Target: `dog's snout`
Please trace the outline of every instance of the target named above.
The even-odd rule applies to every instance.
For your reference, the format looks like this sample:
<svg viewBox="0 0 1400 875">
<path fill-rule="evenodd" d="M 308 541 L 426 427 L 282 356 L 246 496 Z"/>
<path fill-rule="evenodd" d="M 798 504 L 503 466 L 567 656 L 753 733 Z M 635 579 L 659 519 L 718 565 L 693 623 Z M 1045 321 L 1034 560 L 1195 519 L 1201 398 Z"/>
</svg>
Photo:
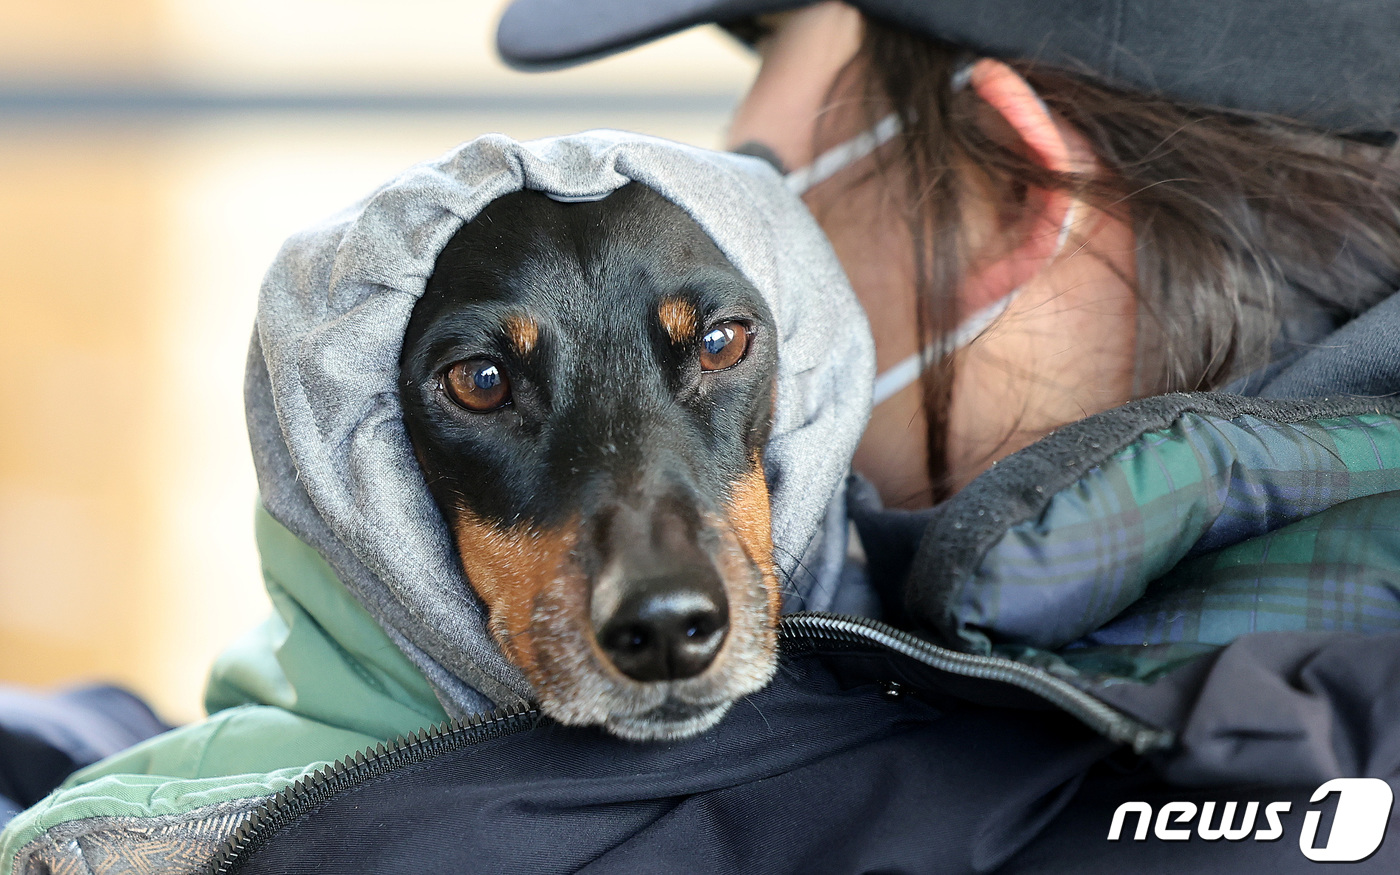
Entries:
<svg viewBox="0 0 1400 875">
<path fill-rule="evenodd" d="M 677 680 L 698 676 L 710 666 L 722 646 L 729 627 L 729 609 L 724 584 L 711 557 L 700 547 L 699 520 L 684 501 L 665 499 L 616 507 L 605 527 L 604 552 L 610 556 L 609 569 L 595 584 L 592 618 L 595 636 L 606 657 L 626 676 L 641 682 Z"/>
<path fill-rule="evenodd" d="M 627 676 L 642 682 L 685 679 L 700 674 L 711 664 L 725 637 L 728 627 L 728 605 L 718 580 L 708 580 L 702 575 L 683 573 L 634 583 L 628 587 L 631 591 L 597 633 L 600 645 L 616 667 Z"/>
</svg>

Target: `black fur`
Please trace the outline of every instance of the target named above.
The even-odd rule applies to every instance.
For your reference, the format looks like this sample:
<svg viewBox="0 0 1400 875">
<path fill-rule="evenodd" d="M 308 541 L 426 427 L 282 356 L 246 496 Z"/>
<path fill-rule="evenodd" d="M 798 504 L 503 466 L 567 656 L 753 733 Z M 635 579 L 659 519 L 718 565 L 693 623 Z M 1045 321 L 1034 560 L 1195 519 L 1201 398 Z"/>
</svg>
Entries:
<svg viewBox="0 0 1400 875">
<path fill-rule="evenodd" d="M 776 597 L 760 458 L 770 430 L 777 357 L 775 325 L 763 298 L 688 214 L 650 189 L 633 182 L 597 202 L 560 203 L 536 191 L 522 191 L 497 199 L 446 244 L 409 321 L 400 360 L 404 422 L 432 493 L 464 552 L 463 564 L 488 603 L 496 641 L 526 669 L 547 712 L 567 722 L 604 724 L 622 736 L 639 739 L 680 737 L 714 725 L 735 699 L 765 684 L 775 665 L 773 625 Z M 747 339 L 747 353 L 735 363 L 712 348 L 702 368 L 702 338 L 718 328 Z M 474 378 L 463 381 L 456 363 L 475 362 L 465 373 L 484 375 L 482 360 L 509 377 L 509 403 Z M 473 407 L 490 396 L 489 413 L 465 408 L 462 392 Z"/>
<path fill-rule="evenodd" d="M 505 527 L 527 522 L 548 530 L 572 515 L 588 517 L 614 494 L 641 487 L 643 478 L 671 478 L 713 512 L 719 510 L 736 475 L 748 469 L 768 436 L 776 356 L 773 320 L 761 296 L 686 212 L 634 182 L 598 202 L 559 203 L 536 191 L 521 191 L 499 198 L 459 231 L 445 247 L 407 329 L 401 360 L 404 417 L 435 497 L 450 522 L 460 505 Z M 445 396 L 440 379 L 451 363 L 474 357 L 494 359 L 511 375 L 513 401 L 501 410 L 484 414 L 464 411 Z M 754 328 L 745 360 L 729 370 L 702 373 L 698 362 L 699 338 L 707 326 L 727 320 L 743 321 Z M 658 305 L 669 296 L 692 301 L 700 317 L 696 338 L 674 344 L 657 318 Z M 539 340 L 531 354 L 519 356 L 509 341 L 503 317 L 522 312 L 539 323 Z"/>
</svg>

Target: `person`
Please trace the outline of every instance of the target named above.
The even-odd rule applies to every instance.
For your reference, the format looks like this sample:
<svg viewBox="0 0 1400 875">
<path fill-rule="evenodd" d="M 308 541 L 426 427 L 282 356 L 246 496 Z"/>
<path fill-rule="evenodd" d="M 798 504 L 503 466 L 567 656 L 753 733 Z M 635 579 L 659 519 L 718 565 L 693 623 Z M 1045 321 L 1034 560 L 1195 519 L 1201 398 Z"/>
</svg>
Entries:
<svg viewBox="0 0 1400 875">
<path fill-rule="evenodd" d="M 924 380 L 877 406 L 856 464 L 890 506 L 926 507 L 963 486 L 992 463 L 1064 424 L 1135 398 L 1175 391 L 1220 388 L 1296 351 L 1390 294 L 1397 260 L 1396 181 L 1392 152 L 1326 133 L 1270 109 L 1366 134 L 1394 127 L 1394 95 L 1371 23 L 1393 27 L 1394 10 L 1383 4 L 1347 12 L 1324 3 L 1315 22 L 1290 10 L 1287 21 L 1227 29 L 1215 44 L 1205 36 L 1218 18 L 1245 20 L 1254 4 L 1226 3 L 1207 16 L 1194 4 L 1173 4 L 1153 13 L 1120 3 L 1136 20 L 1133 33 L 1093 32 L 1098 4 L 1068 4 L 1048 14 L 1022 4 L 969 4 L 975 11 L 879 2 L 851 5 L 826 1 L 742 23 L 763 64 L 728 128 L 728 147 L 766 152 L 783 168 L 800 168 L 889 115 L 902 124 L 889 143 L 809 189 L 804 196 L 834 245 L 871 319 L 882 371 L 925 351 Z M 566 17 L 532 18 L 540 4 L 522 2 L 505 12 L 499 44 L 507 59 L 523 64 L 568 61 L 616 46 L 704 16 L 736 16 L 736 6 L 664 4 L 620 22 L 585 3 Z M 941 355 L 928 346 L 967 316 L 999 301 L 1007 311 L 957 355 Z M 1114 68 L 1137 82 L 1162 81 L 1168 94 L 1116 89 L 1106 82 Z M 1326 40 L 1353 30 L 1366 46 L 1348 49 L 1351 71 Z M 1021 46 L 979 59 L 966 45 Z M 1058 66 L 1033 57 L 1072 51 Z M 1303 73 L 1328 71 L 1300 88 Z"/>
<path fill-rule="evenodd" d="M 1390 833 L 1398 744 L 1400 436 L 1400 356 L 1393 341 L 1400 303 L 1400 189 L 1392 132 L 1400 122 L 1393 4 L 1175 3 L 796 3 L 516 1 L 503 15 L 498 45 L 517 64 L 555 64 L 616 50 L 701 21 L 720 21 L 759 49 L 763 67 L 729 128 L 730 146 L 769 163 L 587 136 L 535 147 L 488 140 L 407 178 L 285 248 L 265 290 L 249 379 L 250 421 L 264 502 L 258 532 L 279 617 L 219 665 L 210 692 L 211 718 L 85 771 L 5 831 L 3 857 L 22 873 L 82 863 L 91 871 L 234 869 L 241 871 L 425 870 L 1083 872 L 1304 870 L 1319 860 L 1359 860 L 1358 871 L 1394 871 L 1400 852 Z M 583 730 L 534 723 L 518 709 L 375 751 L 375 741 L 440 718 L 528 698 L 472 625 L 473 603 L 441 600 L 444 556 L 392 440 L 392 352 L 430 255 L 452 230 L 443 205 L 469 217 L 502 176 L 566 196 L 596 195 L 608 169 L 625 165 L 692 214 L 739 263 L 774 264 L 802 360 L 780 354 L 779 420 L 818 447 L 853 445 L 856 479 L 832 478 L 831 452 L 784 456 L 773 480 L 775 528 L 787 578 L 782 661 L 773 683 L 696 740 L 641 746 Z M 850 516 L 868 572 L 828 569 Z M 865 361 L 859 326 L 834 256 L 870 321 L 874 362 Z M 361 491 L 360 471 L 383 473 L 384 491 Z M 856 441 L 872 379 L 878 405 Z"/>
</svg>

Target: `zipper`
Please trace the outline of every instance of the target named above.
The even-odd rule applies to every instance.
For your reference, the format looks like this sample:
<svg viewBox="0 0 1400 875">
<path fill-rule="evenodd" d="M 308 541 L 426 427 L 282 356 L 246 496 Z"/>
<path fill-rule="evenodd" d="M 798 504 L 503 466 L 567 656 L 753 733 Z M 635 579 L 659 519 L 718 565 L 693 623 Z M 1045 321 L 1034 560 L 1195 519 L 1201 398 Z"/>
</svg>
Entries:
<svg viewBox="0 0 1400 875">
<path fill-rule="evenodd" d="M 782 617 L 778 630 L 779 642 L 791 645 L 836 644 L 889 650 L 945 673 L 1013 685 L 1072 715 L 1098 733 L 1141 754 L 1170 747 L 1174 742 L 1174 733 L 1137 721 L 1048 672 L 1001 657 L 969 654 L 941 647 L 877 621 L 851 615 L 805 612 Z M 219 849 L 205 871 L 211 875 L 228 875 L 286 825 L 338 794 L 395 769 L 475 745 L 483 741 L 532 729 L 542 721 L 541 712 L 531 705 L 515 705 L 496 713 L 487 713 L 428 728 L 353 755 L 305 775 L 249 812 Z"/>
<path fill-rule="evenodd" d="M 404 766 L 420 762 L 491 739 L 533 729 L 542 718 L 537 708 L 527 705 L 513 705 L 497 713 L 488 713 L 425 728 L 414 733 L 357 753 L 303 776 L 249 812 L 230 836 L 220 847 L 205 871 L 211 875 L 227 875 L 283 828 L 332 797 L 370 779 Z"/>
<path fill-rule="evenodd" d="M 779 641 L 798 643 L 810 641 L 872 646 L 893 651 L 942 672 L 969 678 L 981 679 L 1007 684 L 1025 690 L 1073 716 L 1109 740 L 1129 746 L 1139 755 L 1167 749 L 1175 743 L 1175 733 L 1140 721 L 1099 700 L 1068 682 L 1045 671 L 1007 658 L 966 653 L 939 646 L 878 621 L 856 616 L 811 612 L 802 612 L 784 616 L 779 625 Z"/>
</svg>

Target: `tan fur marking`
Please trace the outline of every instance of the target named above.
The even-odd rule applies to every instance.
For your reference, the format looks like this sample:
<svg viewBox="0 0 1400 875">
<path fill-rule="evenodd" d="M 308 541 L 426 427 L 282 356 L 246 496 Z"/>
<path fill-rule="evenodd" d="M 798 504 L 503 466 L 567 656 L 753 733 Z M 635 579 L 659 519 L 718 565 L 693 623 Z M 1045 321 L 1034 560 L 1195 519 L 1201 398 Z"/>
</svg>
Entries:
<svg viewBox="0 0 1400 875">
<path fill-rule="evenodd" d="M 529 354 L 538 343 L 539 329 L 538 323 L 530 317 L 518 314 L 509 316 L 505 321 L 505 326 L 509 337 L 519 354 L 523 356 Z"/>
<path fill-rule="evenodd" d="M 693 339 L 698 329 L 698 315 L 694 307 L 690 302 L 677 298 L 668 298 L 661 303 L 658 309 L 660 321 L 673 342 L 682 343 Z"/>
<path fill-rule="evenodd" d="M 570 725 L 601 724 L 620 737 L 642 740 L 690 737 L 716 723 L 736 699 L 764 687 L 775 671 L 780 593 L 773 557 L 768 490 L 757 453 L 748 469 L 732 486 L 724 514 L 702 513 L 704 527 L 719 535 L 712 556 L 729 600 L 729 631 L 710 668 L 698 676 L 659 683 L 640 683 L 622 675 L 600 649 L 593 631 L 590 611 L 591 585 L 574 550 L 586 535 L 578 517 L 552 530 L 494 525 L 460 506 L 453 527 L 465 574 L 489 610 L 489 629 L 505 655 L 530 679 L 544 713 Z M 678 718 L 675 707 L 687 709 Z"/>
<path fill-rule="evenodd" d="M 727 509 L 731 526 L 745 554 L 758 569 L 763 579 L 771 621 L 776 623 L 780 610 L 780 595 L 774 563 L 769 494 L 760 459 L 756 454 L 751 461 L 751 468 L 732 488 Z"/>
<path fill-rule="evenodd" d="M 526 526 L 503 529 L 464 510 L 454 529 L 464 570 L 471 585 L 490 610 L 489 627 L 508 658 L 533 679 L 537 674 L 535 634 L 541 631 L 533 623 L 535 606 L 547 588 L 568 584 L 570 577 L 577 577 L 580 587 L 585 585 L 569 558 L 578 537 L 576 520 L 555 531 L 539 531 Z"/>
</svg>

